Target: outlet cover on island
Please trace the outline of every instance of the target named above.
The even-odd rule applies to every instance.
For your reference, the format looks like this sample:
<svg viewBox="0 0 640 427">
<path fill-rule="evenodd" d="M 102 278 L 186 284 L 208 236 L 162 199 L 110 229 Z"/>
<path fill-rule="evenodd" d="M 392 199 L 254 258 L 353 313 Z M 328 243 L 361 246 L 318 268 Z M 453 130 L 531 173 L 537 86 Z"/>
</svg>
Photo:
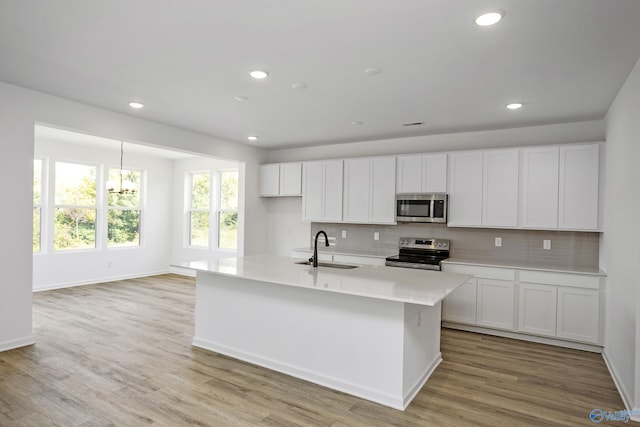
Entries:
<svg viewBox="0 0 640 427">
<path fill-rule="evenodd" d="M 374 232 L 374 240 L 377 240 L 375 241 L 379 240 L 380 236 L 379 232 L 375 231 L 377 232 Z"/>
<path fill-rule="evenodd" d="M 543 249 L 548 250 L 552 249 L 551 248 L 551 240 L 543 240 Z"/>
<path fill-rule="evenodd" d="M 502 245 L 502 241 L 501 237 L 495 237 L 495 247 L 501 247 Z"/>
<path fill-rule="evenodd" d="M 341 235 L 342 238 L 346 238 L 347 236 L 347 232 L 346 230 L 342 230 Z"/>
</svg>

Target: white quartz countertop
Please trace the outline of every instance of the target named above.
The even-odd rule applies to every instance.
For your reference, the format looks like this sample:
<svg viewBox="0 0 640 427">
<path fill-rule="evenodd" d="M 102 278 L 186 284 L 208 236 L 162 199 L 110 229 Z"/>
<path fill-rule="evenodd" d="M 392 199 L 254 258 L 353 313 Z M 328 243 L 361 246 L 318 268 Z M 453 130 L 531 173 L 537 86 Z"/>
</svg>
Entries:
<svg viewBox="0 0 640 427">
<path fill-rule="evenodd" d="M 204 272 L 284 285 L 359 296 L 431 306 L 436 305 L 456 288 L 472 277 L 472 275 L 380 266 L 361 266 L 351 269 L 339 269 L 328 267 L 314 268 L 308 265 L 295 264 L 301 259 L 267 255 L 255 255 L 244 257 L 182 263 L 177 266 Z"/>
<path fill-rule="evenodd" d="M 606 272 L 601 269 L 595 268 L 587 268 L 582 266 L 568 265 L 553 265 L 548 263 L 544 264 L 534 262 L 526 261 L 515 263 L 482 261 L 469 259 L 455 258 L 449 258 L 441 262 L 448 264 L 456 264 L 505 268 L 516 269 L 535 270 L 562 273 L 582 274 L 587 275 L 606 276 Z"/>
</svg>

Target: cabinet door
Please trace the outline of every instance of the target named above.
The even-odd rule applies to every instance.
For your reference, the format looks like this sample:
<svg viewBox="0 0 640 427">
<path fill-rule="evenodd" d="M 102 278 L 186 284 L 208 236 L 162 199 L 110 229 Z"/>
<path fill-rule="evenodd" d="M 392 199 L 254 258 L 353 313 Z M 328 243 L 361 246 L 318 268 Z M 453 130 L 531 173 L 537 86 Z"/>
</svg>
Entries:
<svg viewBox="0 0 640 427">
<path fill-rule="evenodd" d="M 299 196 L 301 193 L 301 163 L 284 163 L 280 165 L 280 196 Z"/>
<path fill-rule="evenodd" d="M 538 148 L 523 149 L 521 153 L 522 159 L 522 170 L 521 225 L 526 228 L 539 228 L 548 229 L 557 228 L 558 222 L 559 148 L 557 147 L 542 147 Z"/>
<path fill-rule="evenodd" d="M 369 219 L 371 188 L 370 159 L 365 157 L 364 159 L 349 159 L 344 161 L 344 198 L 343 217 L 344 221 L 353 222 L 367 223 Z"/>
<path fill-rule="evenodd" d="M 554 286 L 539 284 L 527 283 L 519 283 L 518 324 L 518 330 L 524 332 L 540 335 L 549 336 L 556 336 L 556 310 L 557 288 Z"/>
<path fill-rule="evenodd" d="M 324 221 L 342 221 L 343 186 L 343 160 L 335 160 L 323 162 L 324 168 L 324 175 L 323 198 L 324 205 L 322 219 Z"/>
<path fill-rule="evenodd" d="M 518 179 L 518 150 L 511 149 L 509 150 L 492 150 L 484 153 L 483 177 L 483 225 L 494 227 L 517 227 L 518 215 L 518 194 L 519 190 Z"/>
<path fill-rule="evenodd" d="M 396 159 L 393 157 L 380 157 L 371 159 L 371 208 L 369 222 L 380 224 L 391 224 L 395 223 L 395 199 Z"/>
<path fill-rule="evenodd" d="M 558 222 L 559 228 L 568 229 L 594 230 L 598 228 L 598 216 L 599 144 L 564 146 L 560 148 L 559 206 L 559 217 Z"/>
<path fill-rule="evenodd" d="M 273 196 L 278 196 L 280 184 L 279 179 L 280 169 L 278 164 L 268 164 L 264 165 L 261 165 L 259 169 L 260 182 L 259 185 L 260 196 L 264 196 L 266 197 Z"/>
<path fill-rule="evenodd" d="M 426 193 L 447 193 L 447 153 L 439 153 L 441 154 L 424 155 L 422 158 L 422 191 Z"/>
<path fill-rule="evenodd" d="M 457 152 L 449 154 L 449 199 L 448 226 L 478 226 L 482 225 L 483 157 L 483 152 L 472 151 L 474 152 Z"/>
<path fill-rule="evenodd" d="M 477 325 L 500 329 L 512 330 L 514 325 L 514 282 L 508 281 L 485 279 L 477 279 Z"/>
<path fill-rule="evenodd" d="M 470 279 L 447 296 L 444 301 L 443 310 L 443 320 L 460 323 L 476 325 L 476 306 L 477 300 L 476 296 L 477 288 L 476 279 Z"/>
<path fill-rule="evenodd" d="M 557 337 L 598 344 L 599 332 L 599 292 L 595 290 L 582 289 L 576 288 L 560 287 L 558 290 L 557 313 Z"/>
<path fill-rule="evenodd" d="M 303 210 L 302 215 L 303 220 L 308 221 L 321 221 L 323 212 L 323 191 L 324 187 L 323 172 L 323 162 L 309 162 L 303 164 L 303 201 L 302 206 Z"/>
<path fill-rule="evenodd" d="M 412 155 L 410 156 L 397 156 L 397 184 L 396 191 L 398 194 L 403 193 L 420 193 L 422 190 L 422 155 Z"/>
</svg>

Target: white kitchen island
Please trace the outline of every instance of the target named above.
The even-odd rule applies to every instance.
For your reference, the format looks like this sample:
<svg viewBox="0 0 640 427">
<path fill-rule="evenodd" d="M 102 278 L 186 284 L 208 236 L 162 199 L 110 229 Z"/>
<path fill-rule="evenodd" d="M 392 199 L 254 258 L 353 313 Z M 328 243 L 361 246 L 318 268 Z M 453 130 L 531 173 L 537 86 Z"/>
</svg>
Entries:
<svg viewBox="0 0 640 427">
<path fill-rule="evenodd" d="M 441 361 L 440 344 L 441 302 L 449 293 L 469 279 L 470 275 L 389 267 L 362 266 L 352 269 L 339 269 L 295 264 L 300 259 L 262 255 L 187 263 L 180 266 L 197 270 L 194 346 L 213 351 L 281 372 L 398 409 L 405 409 Z"/>
</svg>

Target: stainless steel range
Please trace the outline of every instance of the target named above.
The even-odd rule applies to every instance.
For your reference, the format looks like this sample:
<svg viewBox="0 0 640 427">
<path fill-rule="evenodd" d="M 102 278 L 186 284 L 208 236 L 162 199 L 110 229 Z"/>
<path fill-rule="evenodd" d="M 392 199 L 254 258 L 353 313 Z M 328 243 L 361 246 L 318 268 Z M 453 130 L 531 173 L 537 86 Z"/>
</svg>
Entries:
<svg viewBox="0 0 640 427">
<path fill-rule="evenodd" d="M 399 254 L 386 258 L 385 266 L 389 266 L 441 271 L 440 262 L 448 258 L 449 254 L 450 240 L 430 238 L 415 238 L 401 237 L 399 243 Z"/>
</svg>

